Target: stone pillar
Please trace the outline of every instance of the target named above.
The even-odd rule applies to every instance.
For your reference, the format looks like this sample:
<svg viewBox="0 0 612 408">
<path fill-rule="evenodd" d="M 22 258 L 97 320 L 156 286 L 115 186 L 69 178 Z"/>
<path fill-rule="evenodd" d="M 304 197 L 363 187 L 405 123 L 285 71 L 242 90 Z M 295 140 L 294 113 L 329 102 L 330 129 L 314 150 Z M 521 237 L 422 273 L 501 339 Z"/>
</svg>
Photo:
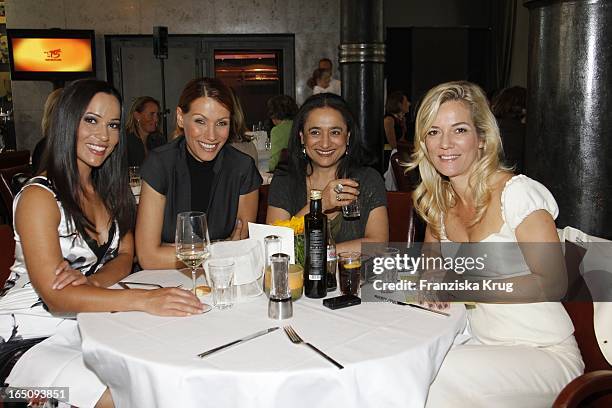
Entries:
<svg viewBox="0 0 612 408">
<path fill-rule="evenodd" d="M 523 3 L 530 11 L 527 123 L 527 134 L 525 144 L 525 164 L 526 174 L 541 182 L 550 189 L 559 205 L 560 213 L 557 223 L 558 227 L 573 226 L 593 235 L 612 239 L 612 90 L 612 0 L 575 1 L 571 0 L 528 0 Z"/>
<path fill-rule="evenodd" d="M 342 84 L 342 94 L 357 119 L 363 144 L 375 160 L 374 166 L 382 173 L 384 138 L 383 118 L 384 114 L 384 74 L 385 48 L 383 36 L 383 0 L 341 0 L 341 44 L 339 48 L 339 56 Z"/>
</svg>

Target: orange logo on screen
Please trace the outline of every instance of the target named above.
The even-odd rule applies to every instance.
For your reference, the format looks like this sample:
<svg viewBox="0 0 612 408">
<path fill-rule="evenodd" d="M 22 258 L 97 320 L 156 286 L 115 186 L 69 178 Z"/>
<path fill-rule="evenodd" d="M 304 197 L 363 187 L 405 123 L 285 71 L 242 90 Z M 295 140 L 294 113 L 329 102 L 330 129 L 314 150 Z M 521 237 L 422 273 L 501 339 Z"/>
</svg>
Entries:
<svg viewBox="0 0 612 408">
<path fill-rule="evenodd" d="M 73 39 L 34 38 L 30 39 L 12 39 L 14 68 L 16 71 L 35 72 L 86 72 L 92 70 L 91 43 L 89 39 Z"/>
<path fill-rule="evenodd" d="M 45 57 L 46 55 L 45 61 L 61 61 L 61 49 L 54 49 L 56 50 L 44 51 Z"/>
</svg>

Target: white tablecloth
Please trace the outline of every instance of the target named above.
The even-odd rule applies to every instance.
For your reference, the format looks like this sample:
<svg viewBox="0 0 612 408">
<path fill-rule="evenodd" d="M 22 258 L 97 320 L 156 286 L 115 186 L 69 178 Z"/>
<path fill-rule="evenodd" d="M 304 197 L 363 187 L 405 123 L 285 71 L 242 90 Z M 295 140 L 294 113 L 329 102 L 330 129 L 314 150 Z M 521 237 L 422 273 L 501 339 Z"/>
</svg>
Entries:
<svg viewBox="0 0 612 408">
<path fill-rule="evenodd" d="M 465 326 L 465 311 L 462 305 L 452 305 L 450 318 L 415 309 L 387 303 L 367 303 L 357 306 L 333 311 L 323 307 L 320 300 L 302 298 L 294 304 L 294 318 L 279 322 L 267 318 L 267 299 L 262 296 L 248 303 L 235 304 L 232 310 L 222 311 L 214 309 L 206 314 L 184 318 L 164 318 L 138 312 L 120 313 L 83 313 L 78 316 L 85 362 L 110 388 L 117 407 L 340 407 L 423 407 L 429 386 L 455 337 Z M 345 366 L 345 370 L 339 370 L 304 345 L 291 344 L 282 329 L 201 359 L 196 354 L 266 328 L 291 324 L 304 340 L 312 343 Z M 144 271 L 129 277 L 129 281 L 156 282 L 165 286 L 180 283 L 189 288 L 189 277 L 176 271 Z"/>
</svg>

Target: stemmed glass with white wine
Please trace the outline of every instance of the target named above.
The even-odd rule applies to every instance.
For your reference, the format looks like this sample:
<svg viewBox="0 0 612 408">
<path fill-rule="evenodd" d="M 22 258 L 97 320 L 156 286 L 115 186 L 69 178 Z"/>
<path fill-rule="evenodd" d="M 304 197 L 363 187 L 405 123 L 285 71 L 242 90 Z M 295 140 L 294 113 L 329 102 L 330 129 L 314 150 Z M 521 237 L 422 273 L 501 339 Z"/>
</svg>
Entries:
<svg viewBox="0 0 612 408">
<path fill-rule="evenodd" d="M 193 293 L 196 294 L 196 270 L 198 266 L 202 265 L 203 261 L 208 258 L 210 241 L 208 232 L 206 214 L 202 212 L 198 212 L 190 211 L 177 214 L 175 243 L 176 247 L 176 255 L 178 259 L 191 269 L 193 285 Z"/>
</svg>

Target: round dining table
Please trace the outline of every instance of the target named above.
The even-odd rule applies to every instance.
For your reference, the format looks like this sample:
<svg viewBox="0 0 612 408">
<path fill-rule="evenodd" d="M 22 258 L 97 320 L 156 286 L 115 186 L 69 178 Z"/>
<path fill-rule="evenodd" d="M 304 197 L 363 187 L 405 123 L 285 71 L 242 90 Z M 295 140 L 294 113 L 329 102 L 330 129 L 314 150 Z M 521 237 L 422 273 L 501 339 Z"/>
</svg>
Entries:
<svg viewBox="0 0 612 408">
<path fill-rule="evenodd" d="M 321 299 L 302 298 L 293 303 L 293 317 L 282 321 L 270 319 L 267 313 L 268 301 L 264 294 L 255 298 L 239 299 L 228 311 L 212 308 L 211 312 L 182 318 L 153 316 L 142 312 L 96 313 L 79 313 L 78 318 L 85 363 L 109 387 L 116 407 L 293 407 L 424 407 L 429 387 L 455 338 L 466 326 L 466 314 L 463 304 L 452 304 L 446 316 L 410 307 L 384 302 L 367 302 L 343 309 L 331 310 L 323 306 Z M 185 289 L 191 286 L 190 274 L 175 270 L 140 271 L 128 277 L 126 281 L 158 284 L 164 287 L 182 285 Z M 345 369 L 339 369 L 305 345 L 292 343 L 281 327 L 290 325 L 304 339 L 343 365 Z M 281 329 L 201 358 L 198 354 L 273 326 Z M 201 299 L 207 303 L 213 303 L 209 295 Z"/>
</svg>

